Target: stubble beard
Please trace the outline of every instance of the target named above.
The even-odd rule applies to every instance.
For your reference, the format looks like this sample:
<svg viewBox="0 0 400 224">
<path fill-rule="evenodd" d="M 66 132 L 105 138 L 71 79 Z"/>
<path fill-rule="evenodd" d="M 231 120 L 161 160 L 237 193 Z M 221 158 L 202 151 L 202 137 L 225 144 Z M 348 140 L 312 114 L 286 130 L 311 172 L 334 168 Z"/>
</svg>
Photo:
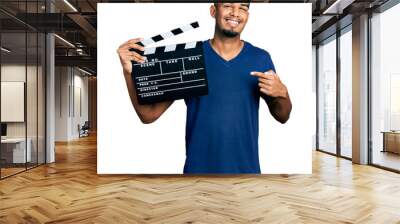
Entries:
<svg viewBox="0 0 400 224">
<path fill-rule="evenodd" d="M 230 30 L 222 29 L 222 34 L 223 32 L 224 36 L 231 38 L 235 37 L 239 35 L 239 32 L 234 32 L 236 31 Z"/>
</svg>

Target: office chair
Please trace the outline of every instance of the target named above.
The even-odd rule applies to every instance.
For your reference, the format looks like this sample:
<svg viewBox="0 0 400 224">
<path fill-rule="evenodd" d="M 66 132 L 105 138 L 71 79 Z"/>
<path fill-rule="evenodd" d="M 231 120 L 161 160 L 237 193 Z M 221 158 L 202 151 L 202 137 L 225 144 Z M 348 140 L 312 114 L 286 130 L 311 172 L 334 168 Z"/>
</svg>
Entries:
<svg viewBox="0 0 400 224">
<path fill-rule="evenodd" d="M 88 132 L 90 128 L 89 121 L 85 121 L 85 122 L 80 128 L 79 126 L 81 125 L 78 125 L 79 133 L 79 138 L 82 137 L 86 137 L 90 134 Z"/>
</svg>

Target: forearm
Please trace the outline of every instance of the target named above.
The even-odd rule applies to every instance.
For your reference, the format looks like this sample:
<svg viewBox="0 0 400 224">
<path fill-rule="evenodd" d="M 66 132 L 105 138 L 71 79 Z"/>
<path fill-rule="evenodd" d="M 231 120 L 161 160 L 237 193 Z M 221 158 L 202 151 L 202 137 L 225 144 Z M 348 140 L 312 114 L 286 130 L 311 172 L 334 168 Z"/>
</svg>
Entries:
<svg viewBox="0 0 400 224">
<path fill-rule="evenodd" d="M 274 118 L 280 122 L 283 123 L 287 122 L 288 118 L 289 119 L 292 108 L 292 104 L 288 92 L 286 91 L 284 95 L 272 98 L 272 102 L 270 108 L 271 113 Z"/>
</svg>

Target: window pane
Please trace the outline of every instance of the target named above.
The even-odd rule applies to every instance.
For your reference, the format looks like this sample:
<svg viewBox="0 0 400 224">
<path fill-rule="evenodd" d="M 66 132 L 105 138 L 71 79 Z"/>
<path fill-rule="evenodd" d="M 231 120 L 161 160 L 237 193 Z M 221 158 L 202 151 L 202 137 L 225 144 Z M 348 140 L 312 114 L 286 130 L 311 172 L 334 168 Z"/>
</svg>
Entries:
<svg viewBox="0 0 400 224">
<path fill-rule="evenodd" d="M 340 76 L 340 109 L 341 131 L 341 155 L 351 158 L 352 156 L 352 34 L 351 30 L 344 34 L 340 38 L 340 70 L 341 68 Z"/>
<path fill-rule="evenodd" d="M 42 164 L 45 163 L 45 80 L 46 82 L 45 75 L 45 61 L 46 57 L 45 48 L 45 34 L 39 32 L 38 39 L 39 37 L 38 44 L 38 57 L 39 61 L 38 68 L 38 80 L 37 78 L 38 84 L 38 164 Z"/>
<path fill-rule="evenodd" d="M 0 24 L 0 43 L 2 48 L 1 53 L 1 108 L 2 139 L 0 147 L 0 167 L 1 178 L 20 172 L 44 162 L 45 151 L 44 147 L 45 143 L 45 77 L 44 73 L 45 57 L 45 35 L 41 33 L 18 20 L 0 12 L 0 16 L 6 23 Z M 38 1 L 0 1 L 0 7 L 7 7 L 13 14 L 24 17 L 24 13 L 44 13 L 44 0 Z"/>
<path fill-rule="evenodd" d="M 27 40 L 28 45 L 27 66 L 27 78 L 26 82 L 27 90 L 27 97 L 26 101 L 27 105 L 27 141 L 28 141 L 31 153 L 30 154 L 30 160 L 27 164 L 28 168 L 33 167 L 37 165 L 37 103 L 37 74 L 38 70 L 37 65 L 38 60 L 37 53 L 37 32 L 28 32 L 27 34 L 28 42 Z"/>
<path fill-rule="evenodd" d="M 318 49 L 318 62 L 319 68 L 318 75 L 318 111 L 319 117 L 318 130 L 318 137 L 319 149 L 332 153 L 336 153 L 336 43 L 335 39 L 323 45 L 320 45 Z"/>
<path fill-rule="evenodd" d="M 30 148 L 26 141 L 25 97 L 26 87 L 26 35 L 25 31 L 4 32 L 2 29 L 1 38 L 1 67 L 1 114 L 2 136 L 0 149 L 1 153 L 0 163 L 1 169 L 1 176 L 2 178 L 25 170 L 26 162 L 30 162 Z"/>
<path fill-rule="evenodd" d="M 374 15 L 372 19 L 372 83 L 372 109 L 371 113 L 372 123 L 372 163 L 387 167 L 394 169 L 400 170 L 400 112 L 399 108 L 400 96 L 400 65 L 399 61 L 400 55 L 400 34 L 398 30 L 400 18 L 400 3 L 392 8 L 380 14 Z"/>
<path fill-rule="evenodd" d="M 27 139 L 30 143 L 31 151 L 31 161 L 27 164 L 29 168 L 34 167 L 38 165 L 38 65 L 39 61 L 38 52 L 39 39 L 37 30 L 27 29 L 27 53 L 28 51 L 27 60 L 27 110 Z M 38 1 L 27 1 L 27 5 L 26 10 L 27 13 L 37 13 L 41 11 L 40 8 L 41 6 Z M 30 21 L 34 24 L 38 23 L 38 17 L 33 17 Z"/>
</svg>

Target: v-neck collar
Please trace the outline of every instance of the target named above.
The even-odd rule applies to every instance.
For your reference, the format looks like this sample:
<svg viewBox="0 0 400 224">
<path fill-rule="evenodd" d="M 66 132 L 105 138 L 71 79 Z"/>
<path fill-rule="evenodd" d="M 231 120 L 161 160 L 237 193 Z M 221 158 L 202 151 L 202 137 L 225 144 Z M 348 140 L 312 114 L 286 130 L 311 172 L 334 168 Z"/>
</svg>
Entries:
<svg viewBox="0 0 400 224">
<path fill-rule="evenodd" d="M 231 66 L 231 64 L 235 63 L 243 54 L 246 50 L 248 46 L 246 45 L 248 45 L 246 41 L 243 41 L 244 43 L 241 50 L 240 51 L 235 57 L 229 60 L 225 60 L 223 57 L 218 54 L 212 46 L 210 41 L 212 40 L 210 39 L 208 39 L 207 42 L 207 44 L 211 51 L 223 64 L 227 66 Z"/>
</svg>

